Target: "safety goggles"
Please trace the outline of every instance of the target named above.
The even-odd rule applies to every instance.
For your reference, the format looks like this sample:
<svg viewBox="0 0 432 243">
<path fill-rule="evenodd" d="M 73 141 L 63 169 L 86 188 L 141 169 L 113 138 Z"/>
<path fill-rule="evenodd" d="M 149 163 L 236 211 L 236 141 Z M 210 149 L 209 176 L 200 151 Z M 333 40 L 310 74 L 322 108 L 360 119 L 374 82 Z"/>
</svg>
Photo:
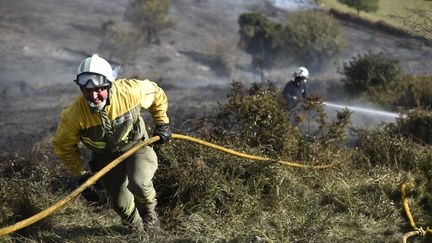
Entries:
<svg viewBox="0 0 432 243">
<path fill-rule="evenodd" d="M 76 80 L 75 81 L 79 86 L 84 87 L 92 88 L 93 87 L 99 87 L 108 86 L 109 84 L 106 79 L 105 76 L 99 74 L 91 73 L 83 73 L 79 75 L 78 75 Z M 91 84 L 91 86 L 90 87 L 87 85 Z"/>
</svg>

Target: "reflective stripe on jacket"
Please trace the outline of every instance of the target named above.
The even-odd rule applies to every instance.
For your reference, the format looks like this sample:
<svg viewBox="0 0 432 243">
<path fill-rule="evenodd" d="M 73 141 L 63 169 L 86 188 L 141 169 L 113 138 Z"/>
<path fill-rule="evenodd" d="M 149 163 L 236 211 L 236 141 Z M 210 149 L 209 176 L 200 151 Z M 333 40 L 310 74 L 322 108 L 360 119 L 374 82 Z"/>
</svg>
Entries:
<svg viewBox="0 0 432 243">
<path fill-rule="evenodd" d="M 165 124 L 170 123 L 167 114 L 168 103 L 167 98 L 163 90 L 155 83 L 148 80 L 122 79 L 114 81 L 109 93 L 109 102 L 104 109 L 104 111 L 92 113 L 89 109 L 85 99 L 82 95 L 76 98 L 72 105 L 62 112 L 61 120 L 54 139 L 54 151 L 57 156 L 65 162 L 72 174 L 77 176 L 80 172 L 84 170 L 84 165 L 79 153 L 78 144 L 80 140 L 95 153 L 100 153 L 123 152 L 130 148 L 140 139 L 147 136 L 145 125 L 140 113 L 142 109 L 148 109 L 153 119 L 155 125 Z"/>
</svg>

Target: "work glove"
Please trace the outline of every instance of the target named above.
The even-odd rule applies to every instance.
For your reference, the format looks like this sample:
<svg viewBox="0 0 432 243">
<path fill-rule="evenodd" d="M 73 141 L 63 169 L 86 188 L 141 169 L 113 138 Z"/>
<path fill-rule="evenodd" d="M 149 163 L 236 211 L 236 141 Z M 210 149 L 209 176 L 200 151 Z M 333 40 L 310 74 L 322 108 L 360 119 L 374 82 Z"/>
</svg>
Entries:
<svg viewBox="0 0 432 243">
<path fill-rule="evenodd" d="M 153 136 L 159 136 L 160 138 L 161 139 L 154 144 L 162 144 L 168 142 L 171 138 L 171 131 L 169 125 L 170 124 L 164 124 L 162 125 L 157 125 L 153 132 Z"/>
</svg>

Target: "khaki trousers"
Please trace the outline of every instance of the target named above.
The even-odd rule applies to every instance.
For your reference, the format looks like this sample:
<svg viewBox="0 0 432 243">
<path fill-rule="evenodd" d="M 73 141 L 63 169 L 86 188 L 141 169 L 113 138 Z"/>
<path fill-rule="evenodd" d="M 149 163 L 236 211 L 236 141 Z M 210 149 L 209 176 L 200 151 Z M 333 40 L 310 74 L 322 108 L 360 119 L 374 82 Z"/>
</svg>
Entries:
<svg viewBox="0 0 432 243">
<path fill-rule="evenodd" d="M 155 172 L 158 166 L 157 157 L 152 147 L 146 146 L 126 159 L 102 177 L 101 180 L 103 184 L 108 192 L 111 202 L 113 208 L 122 219 L 130 224 L 137 224 L 141 222 L 141 216 L 150 210 L 154 210 L 156 203 L 156 192 L 153 186 L 152 180 Z M 112 154 L 93 154 L 96 169 L 99 170 L 122 154 L 114 153 Z"/>
</svg>

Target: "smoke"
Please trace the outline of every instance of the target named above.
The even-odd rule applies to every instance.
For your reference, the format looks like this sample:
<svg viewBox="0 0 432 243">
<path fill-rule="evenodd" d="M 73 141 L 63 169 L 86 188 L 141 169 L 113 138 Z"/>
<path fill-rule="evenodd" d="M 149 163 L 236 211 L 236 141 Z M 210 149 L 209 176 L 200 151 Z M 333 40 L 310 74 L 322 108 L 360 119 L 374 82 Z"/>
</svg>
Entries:
<svg viewBox="0 0 432 243">
<path fill-rule="evenodd" d="M 351 113 L 351 123 L 352 127 L 359 128 L 373 128 L 383 123 L 394 123 L 401 116 L 397 113 L 386 111 L 379 109 L 367 107 L 360 105 L 348 105 L 343 103 L 323 102 L 325 110 L 329 118 L 335 117 L 337 112 L 347 108 Z"/>
<path fill-rule="evenodd" d="M 380 116 L 384 117 L 395 118 L 399 117 L 399 114 L 391 112 L 384 111 L 375 109 L 366 108 L 354 106 L 348 106 L 340 104 L 331 103 L 327 102 L 323 102 L 323 104 L 329 107 L 337 109 L 347 109 L 351 111 L 356 112 L 367 114 L 374 116 Z"/>
</svg>

